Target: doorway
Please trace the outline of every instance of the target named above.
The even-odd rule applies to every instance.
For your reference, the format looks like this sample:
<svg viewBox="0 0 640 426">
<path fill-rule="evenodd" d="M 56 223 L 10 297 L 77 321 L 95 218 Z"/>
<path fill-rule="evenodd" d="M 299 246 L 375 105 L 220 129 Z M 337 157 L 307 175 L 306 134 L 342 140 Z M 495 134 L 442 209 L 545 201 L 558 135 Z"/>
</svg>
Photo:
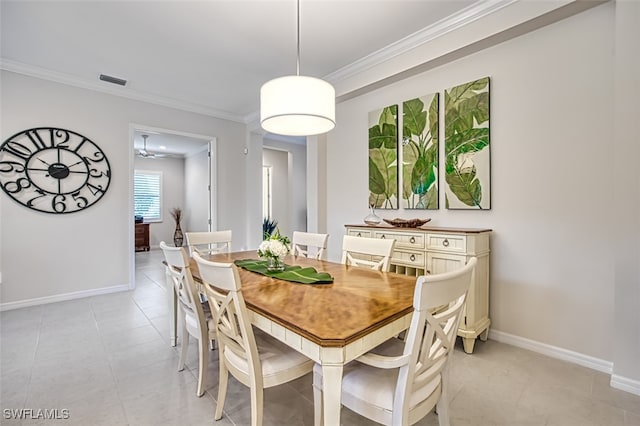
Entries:
<svg viewBox="0 0 640 426">
<path fill-rule="evenodd" d="M 180 208 L 182 212 L 181 227 L 183 231 L 208 231 L 217 229 L 216 210 L 217 203 L 216 178 L 216 137 L 194 134 L 142 125 L 131 125 L 130 131 L 131 163 L 130 187 L 131 235 L 130 245 L 132 273 L 135 267 L 136 258 L 134 238 L 134 217 L 136 209 L 136 203 L 140 204 L 140 197 L 136 197 L 136 177 L 140 174 L 148 173 L 161 176 L 158 193 L 159 215 L 148 221 L 149 237 L 149 245 L 152 250 L 158 247 L 161 240 L 173 246 L 173 235 L 177 224 L 170 213 L 173 208 Z"/>
</svg>

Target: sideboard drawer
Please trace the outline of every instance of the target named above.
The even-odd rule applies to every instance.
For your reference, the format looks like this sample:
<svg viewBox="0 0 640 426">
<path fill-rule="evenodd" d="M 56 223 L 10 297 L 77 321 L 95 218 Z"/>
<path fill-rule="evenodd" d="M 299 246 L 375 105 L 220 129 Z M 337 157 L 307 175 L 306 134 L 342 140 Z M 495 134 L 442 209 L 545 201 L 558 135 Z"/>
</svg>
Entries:
<svg viewBox="0 0 640 426">
<path fill-rule="evenodd" d="M 466 236 L 453 234 L 427 234 L 427 250 L 435 250 L 456 253 L 465 253 L 467 249 L 466 244 Z"/>
<path fill-rule="evenodd" d="M 371 231 L 367 230 L 355 229 L 348 229 L 347 231 L 347 235 L 351 236 L 372 238 L 372 234 Z"/>
<path fill-rule="evenodd" d="M 400 250 L 394 250 L 391 257 L 391 263 L 396 264 L 401 264 L 407 266 L 424 269 L 426 266 L 426 257 L 424 252 L 416 252 Z"/>
<path fill-rule="evenodd" d="M 425 247 L 425 234 L 413 234 L 404 232 L 374 231 L 374 238 L 385 239 L 395 239 L 395 246 L 398 247 L 414 249 L 419 250 L 423 250 Z"/>
</svg>

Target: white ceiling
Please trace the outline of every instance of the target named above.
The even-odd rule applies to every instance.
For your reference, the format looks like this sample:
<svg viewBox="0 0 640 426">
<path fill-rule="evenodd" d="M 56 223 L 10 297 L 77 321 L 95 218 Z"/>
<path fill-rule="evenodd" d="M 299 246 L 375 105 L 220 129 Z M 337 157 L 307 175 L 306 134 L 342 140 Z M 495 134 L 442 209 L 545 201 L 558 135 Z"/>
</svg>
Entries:
<svg viewBox="0 0 640 426">
<path fill-rule="evenodd" d="M 101 73 L 128 80 L 126 91 L 161 103 L 187 105 L 217 116 L 246 122 L 259 111 L 259 90 L 261 85 L 272 78 L 296 73 L 296 0 L 128 1 L 23 1 L 1 0 L 1 56 L 4 64 L 10 63 L 80 83 L 113 86 L 97 79 Z M 463 10 L 476 2 L 472 0 L 300 0 L 301 74 L 323 78 L 414 33 Z"/>
<path fill-rule="evenodd" d="M 189 156 L 207 149 L 209 140 L 193 137 L 181 135 L 159 132 L 151 130 L 136 130 L 134 133 L 134 149 L 136 153 L 144 147 L 143 133 L 147 135 L 146 150 L 151 153 L 164 154 L 181 157 Z"/>
<path fill-rule="evenodd" d="M 260 86 L 270 79 L 296 73 L 296 0 L 112 0 L 106 1 L 84 0 L 0 0 L 0 68 L 51 80 L 249 124 L 255 123 L 258 115 Z M 419 46 L 432 35 L 472 23 L 479 17 L 514 5 L 520 12 L 504 15 L 513 17 L 514 23 L 501 22 L 495 37 L 487 37 L 482 43 L 474 43 L 473 49 L 479 49 L 505 40 L 598 4 L 604 1 L 551 0 L 542 2 L 525 0 L 300 0 L 301 74 L 323 78 L 338 86 L 347 87 L 350 77 L 369 70 Z M 165 152 L 189 155 L 202 149 L 208 141 L 196 138 L 140 131 L 135 131 L 134 142 L 136 150 L 142 147 L 141 133 L 150 133 L 147 150 L 161 152 L 160 145 L 167 146 Z M 125 88 L 98 80 L 101 73 L 128 80 Z M 343 100 L 363 89 L 352 88 L 337 93 Z"/>
</svg>

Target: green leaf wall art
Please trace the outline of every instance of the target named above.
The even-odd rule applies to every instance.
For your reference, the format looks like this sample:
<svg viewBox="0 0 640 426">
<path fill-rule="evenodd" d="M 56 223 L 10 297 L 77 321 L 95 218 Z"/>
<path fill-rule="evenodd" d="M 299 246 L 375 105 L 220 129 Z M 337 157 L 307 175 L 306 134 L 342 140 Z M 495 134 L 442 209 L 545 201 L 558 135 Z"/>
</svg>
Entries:
<svg viewBox="0 0 640 426">
<path fill-rule="evenodd" d="M 398 149 L 398 105 L 392 105 L 378 110 L 370 112 L 368 116 L 369 122 L 369 204 L 377 208 L 388 209 L 398 209 L 398 173 L 397 169 Z"/>
<path fill-rule="evenodd" d="M 445 90 L 445 132 L 445 180 L 444 184 L 446 208 L 451 209 L 491 209 L 490 178 L 489 100 L 489 76 L 481 79 L 464 84 Z"/>
<path fill-rule="evenodd" d="M 439 95 L 435 93 L 403 102 L 403 128 L 402 151 L 402 189 L 403 207 L 409 209 L 438 209 L 438 111 Z"/>
</svg>

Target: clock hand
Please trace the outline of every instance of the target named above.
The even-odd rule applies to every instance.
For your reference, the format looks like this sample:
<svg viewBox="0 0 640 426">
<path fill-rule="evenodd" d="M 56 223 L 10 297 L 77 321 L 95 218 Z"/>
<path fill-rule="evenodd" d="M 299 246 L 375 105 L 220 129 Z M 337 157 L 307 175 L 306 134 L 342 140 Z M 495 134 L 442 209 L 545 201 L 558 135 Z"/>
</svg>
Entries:
<svg viewBox="0 0 640 426">
<path fill-rule="evenodd" d="M 40 158 L 37 159 L 46 165 L 49 166 L 50 166 L 50 164 Z"/>
<path fill-rule="evenodd" d="M 84 160 L 81 160 L 77 162 L 66 167 L 70 168 L 74 166 L 79 164 L 84 163 Z"/>
</svg>

